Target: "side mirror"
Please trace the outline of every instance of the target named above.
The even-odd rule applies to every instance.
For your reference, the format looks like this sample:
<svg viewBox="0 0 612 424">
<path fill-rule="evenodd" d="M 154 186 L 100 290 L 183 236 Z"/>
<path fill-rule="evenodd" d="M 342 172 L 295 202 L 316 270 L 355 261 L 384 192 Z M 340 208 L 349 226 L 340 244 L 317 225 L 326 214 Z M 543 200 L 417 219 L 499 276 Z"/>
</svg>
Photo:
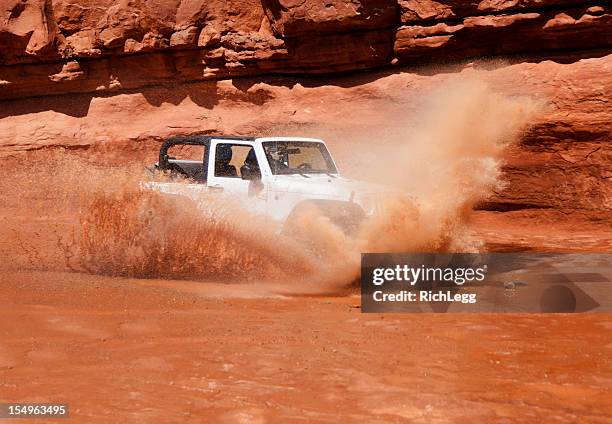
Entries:
<svg viewBox="0 0 612 424">
<path fill-rule="evenodd" d="M 244 164 L 240 169 L 241 174 L 241 178 L 244 180 L 249 180 L 249 181 L 262 179 L 261 178 L 261 174 L 259 169 L 258 168 L 254 168 L 247 164 Z"/>
</svg>

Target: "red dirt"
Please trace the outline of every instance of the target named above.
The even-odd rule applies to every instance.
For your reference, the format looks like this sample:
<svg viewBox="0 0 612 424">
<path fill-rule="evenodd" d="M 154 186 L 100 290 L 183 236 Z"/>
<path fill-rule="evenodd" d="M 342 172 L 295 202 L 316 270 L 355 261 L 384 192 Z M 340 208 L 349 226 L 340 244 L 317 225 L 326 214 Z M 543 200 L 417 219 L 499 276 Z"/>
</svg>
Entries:
<svg viewBox="0 0 612 424">
<path fill-rule="evenodd" d="M 67 272 L 58 239 L 75 221 L 62 204 L 52 202 L 62 187 L 0 178 L 0 311 L 0 402 L 68 402 L 74 422 L 367 422 L 464 423 L 481 422 L 610 422 L 612 418 L 611 314 L 544 315 L 361 315 L 358 296 L 280 296 L 279 291 L 308 291 L 289 279 L 273 285 L 239 279 L 183 281 L 154 279 L 142 280 Z M 480 211 L 471 215 L 471 227 L 491 251 L 609 251 L 612 245 L 605 169 L 609 158 L 604 148 L 583 155 L 578 147 L 582 126 L 566 137 L 577 142 L 558 155 L 532 144 L 532 152 L 518 154 L 506 175 L 514 175 L 508 197 L 535 209 L 501 213 Z M 49 110 L 16 114 L 5 119 L 5 152 L 48 146 L 98 146 L 103 155 L 106 141 L 121 156 L 143 155 L 153 152 L 158 138 L 172 133 L 180 116 L 188 130 L 205 128 L 196 121 L 204 110 L 187 100 L 178 106 L 171 102 L 143 109 L 130 104 L 138 95 L 124 95 L 93 100 L 87 117 L 62 116 Z M 271 121 L 289 116 L 305 125 L 327 117 L 330 109 L 319 97 L 319 89 L 332 99 L 349 90 L 332 87 L 311 90 L 297 87 L 295 97 L 277 100 L 283 107 L 270 117 L 247 102 L 227 101 L 213 110 L 209 131 L 219 131 L 231 122 L 243 132 L 270 127 L 259 115 Z M 611 57 L 563 68 L 554 64 L 535 65 L 541 78 L 549 78 L 548 69 L 572 69 L 574 85 L 568 85 L 566 105 L 580 104 L 581 114 L 567 107 L 561 111 L 586 128 L 599 129 L 609 121 L 598 92 L 580 97 L 592 99 L 589 107 L 575 96 L 578 89 L 590 90 L 585 78 L 596 79 Z M 356 87 L 347 99 L 360 113 L 341 107 L 329 115 L 328 129 L 346 127 L 371 114 L 377 103 L 355 101 L 363 87 Z M 540 158 L 563 176 L 557 179 L 531 171 Z M 352 144 L 330 143 L 341 161 L 351 158 Z M 524 75 L 510 67 L 493 77 L 503 79 L 505 73 Z M 575 173 L 565 172 L 559 163 L 571 163 Z M 582 182 L 578 202 L 574 202 L 576 182 Z M 539 132 L 549 136 L 555 120 Z M 29 158 L 23 162 L 34 169 L 40 164 Z M 563 77 L 553 87 L 567 85 Z M 557 180 L 564 184 L 545 186 Z"/>
<path fill-rule="evenodd" d="M 612 229 L 608 221 L 595 221 L 580 217 L 564 214 L 558 211 L 526 210 L 509 212 L 496 212 L 476 211 L 471 218 L 471 227 L 475 230 L 478 237 L 485 241 L 486 249 L 490 251 L 522 251 L 561 252 L 609 252 L 612 247 Z"/>
<path fill-rule="evenodd" d="M 1 275 L 0 367 L 2 401 L 63 402 L 70 404 L 72 418 L 78 422 L 347 422 L 413 422 L 417 423 L 526 422 L 609 422 L 612 417 L 610 349 L 611 315 L 406 315 L 361 315 L 357 297 L 280 298 L 258 285 L 248 285 L 118 279 L 66 273 L 24 272 Z"/>
<path fill-rule="evenodd" d="M 358 295 L 326 297 L 284 296 L 277 294 L 278 286 L 254 282 L 141 280 L 52 271 L 0 272 L 0 400 L 4 402 L 68 402 L 74 422 L 237 422 L 412 422 L 416 423 L 529 422 L 579 422 L 604 423 L 612 420 L 612 367 L 610 361 L 612 314 L 548 315 L 384 315 L 360 313 Z M 552 223 L 554 218 L 544 214 L 475 212 L 472 225 L 493 249 L 580 250 L 593 251 L 609 249 L 612 235 L 587 223 Z"/>
</svg>

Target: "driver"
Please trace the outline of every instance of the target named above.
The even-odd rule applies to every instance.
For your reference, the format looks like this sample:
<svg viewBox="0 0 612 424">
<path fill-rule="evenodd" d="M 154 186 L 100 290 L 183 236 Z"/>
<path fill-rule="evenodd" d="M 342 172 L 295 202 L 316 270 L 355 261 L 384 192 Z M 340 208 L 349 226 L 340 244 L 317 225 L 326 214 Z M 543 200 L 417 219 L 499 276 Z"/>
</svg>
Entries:
<svg viewBox="0 0 612 424">
<path fill-rule="evenodd" d="M 273 153 L 275 154 L 270 155 L 269 160 L 270 158 L 270 164 L 272 169 L 277 173 L 282 173 L 290 167 L 287 164 L 288 158 L 286 153 L 278 152 Z"/>
<path fill-rule="evenodd" d="M 231 165 L 230 163 L 232 159 L 232 150 L 231 145 L 227 144 L 219 144 L 216 149 L 215 162 L 215 177 L 237 177 L 237 172 L 235 166 Z"/>
<path fill-rule="evenodd" d="M 251 170 L 255 170 L 259 171 L 259 167 L 254 148 L 251 148 L 245 159 L 244 164 L 248 166 Z"/>
<path fill-rule="evenodd" d="M 261 173 L 255 152 L 254 148 L 251 148 L 248 153 L 241 168 L 241 175 L 253 174 L 257 175 L 257 174 L 261 175 Z"/>
</svg>

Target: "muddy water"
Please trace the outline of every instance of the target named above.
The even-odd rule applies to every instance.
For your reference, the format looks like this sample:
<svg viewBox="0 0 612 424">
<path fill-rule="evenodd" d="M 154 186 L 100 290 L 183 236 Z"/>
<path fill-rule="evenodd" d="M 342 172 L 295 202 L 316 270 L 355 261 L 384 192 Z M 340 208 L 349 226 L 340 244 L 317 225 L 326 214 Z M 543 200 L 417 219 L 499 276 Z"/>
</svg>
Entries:
<svg viewBox="0 0 612 424">
<path fill-rule="evenodd" d="M 357 297 L 280 297 L 258 284 L 233 285 L 182 281 L 142 280 L 53 272 L 20 272 L 0 275 L 0 377 L 0 396 L 7 401 L 53 401 L 70 403 L 72 417 L 79 422 L 296 422 L 409 422 L 420 423 L 525 422 L 574 422 L 607 423 L 612 419 L 612 369 L 609 358 L 612 347 L 612 318 L 608 315 L 539 316 L 455 315 L 367 315 L 359 313 Z"/>
<path fill-rule="evenodd" d="M 612 418 L 612 318 L 609 314 L 561 315 L 365 315 L 360 313 L 358 295 L 349 289 L 330 297 L 287 272 L 286 256 L 251 255 L 253 238 L 220 221 L 203 221 L 194 233 L 190 205 L 169 204 L 134 190 L 104 190 L 111 175 L 116 188 L 121 179 L 113 167 L 95 165 L 95 190 L 64 190 L 63 179 L 73 182 L 75 178 L 46 172 L 46 164 L 57 164 L 46 158 L 30 179 L 4 179 L 3 192 L 0 288 L 0 397 L 7 401 L 67 402 L 77 422 L 287 422 L 305 420 L 312 422 L 412 422 L 419 423 L 524 422 L 610 422 Z M 558 217 L 480 213 L 471 216 L 471 229 L 489 249 L 512 249 L 601 251 L 612 237 L 602 229 L 575 222 L 559 223 Z M 228 255 L 214 257 L 225 269 L 201 267 L 206 261 L 184 264 L 181 260 L 215 254 L 219 241 L 230 236 L 221 249 Z M 128 253 L 135 236 L 150 254 Z M 180 257 L 160 248 L 160 239 L 179 250 Z M 148 211 L 162 212 L 168 219 L 156 224 Z M 312 261 L 295 259 L 307 271 Z M 185 251 L 172 231 L 191 247 Z M 123 187 L 134 187 L 127 172 Z M 40 185 L 44 175 L 56 184 Z M 148 226 L 167 230 L 147 234 Z M 71 170 L 83 165 L 79 157 Z M 83 178 L 80 187 L 91 187 Z M 131 254 L 130 260 L 116 255 Z"/>
<path fill-rule="evenodd" d="M 8 159 L 0 179 L 3 206 L 1 212 L 3 240 L 0 244 L 3 254 L 10 259 L 3 264 L 14 269 L 68 270 L 95 274 L 167 278 L 213 277 L 223 279 L 267 276 L 272 279 L 285 275 L 284 268 L 303 273 L 309 265 L 298 250 L 292 256 L 278 253 L 291 248 L 286 240 L 276 239 L 272 244 L 262 237 L 266 229 L 265 220 L 249 216 L 253 231 L 240 226 L 245 217 L 239 208 L 230 209 L 220 198 L 202 199 L 208 206 L 205 212 L 187 198 L 166 196 L 142 187 L 141 182 L 166 178 L 160 175 L 153 177 L 145 173 L 143 162 L 118 167 L 88 161 L 83 156 L 60 152 L 42 152 L 23 158 Z M 20 166 L 20 161 L 28 163 L 27 169 Z"/>
<path fill-rule="evenodd" d="M 328 255 L 326 259 L 266 230 L 265 221 L 245 227 L 246 217 L 217 203 L 205 216 L 190 202 L 171 201 L 140 189 L 143 162 L 116 165 L 63 151 L 35 153 L 3 161 L 0 179 L 0 398 L 7 401 L 53 401 L 69 403 L 78 422 L 288 422 L 302 420 L 313 422 L 610 422 L 612 418 L 612 343 L 611 315 L 536 316 L 446 315 L 362 315 L 354 290 L 344 288 L 356 274 L 355 254 L 363 250 L 457 249 L 602 251 L 609 248 L 610 232 L 581 222 L 562 222 L 556 217 L 471 212 L 471 206 L 498 186 L 502 148 L 517 138 L 531 115 L 530 103 L 491 96 L 482 86 L 466 86 L 444 102 L 433 95 L 430 115 L 425 109 L 422 123 L 398 164 L 384 160 L 377 167 L 393 169 L 398 188 L 419 194 L 418 199 L 394 198 L 386 206 L 384 218 L 370 222 L 357 240 L 346 240 L 314 215 L 310 221 Z M 475 116 L 487 123 L 481 133 L 472 133 Z M 450 125 L 440 128 L 440 112 Z M 371 178 L 386 178 L 377 168 Z"/>
<path fill-rule="evenodd" d="M 455 251 L 478 251 L 484 246 L 467 225 L 473 206 L 501 187 L 501 166 L 504 149 L 516 141 L 541 107 L 529 98 L 514 98 L 500 95 L 479 81 L 465 78 L 449 82 L 438 91 L 430 93 L 411 127 L 398 122 L 393 133 L 376 137 L 385 141 L 385 151 L 366 140 L 353 139 L 353 155 L 376 152 L 368 167 L 358 170 L 368 178 L 385 182 L 395 190 L 392 194 L 369 199 L 378 212 L 364 221 L 355 236 L 348 237 L 315 209 L 301 218 L 299 223 L 314 245 L 308 248 L 276 233 L 266 218 L 251 215 L 236 202 L 217 196 L 202 199 L 206 211 L 187 199 L 165 196 L 143 188 L 140 182 L 164 176 L 149 176 L 143 170 L 145 163 L 136 161 L 125 167 L 93 160 L 88 155 L 44 151 L 8 160 L 0 174 L 4 241 L 0 246 L 9 259 L 6 264 L 16 269 L 73 270 L 95 274 L 169 278 L 251 278 L 296 281 L 325 290 L 342 288 L 358 277 L 360 252 Z"/>
</svg>

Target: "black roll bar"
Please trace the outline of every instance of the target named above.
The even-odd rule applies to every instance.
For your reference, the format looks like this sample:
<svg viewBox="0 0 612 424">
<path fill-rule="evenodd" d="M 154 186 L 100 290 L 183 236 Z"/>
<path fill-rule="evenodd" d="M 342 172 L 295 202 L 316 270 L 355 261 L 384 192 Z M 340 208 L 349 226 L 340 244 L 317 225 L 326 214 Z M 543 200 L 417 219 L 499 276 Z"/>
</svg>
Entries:
<svg viewBox="0 0 612 424">
<path fill-rule="evenodd" d="M 254 141 L 256 137 L 234 136 L 197 135 L 192 136 L 174 136 L 165 140 L 160 149 L 158 167 L 159 169 L 163 170 L 172 169 L 168 161 L 168 151 L 170 147 L 177 145 L 198 145 L 205 146 L 205 153 L 206 157 L 202 159 L 207 161 L 209 152 L 210 142 L 213 139 L 247 141 Z"/>
</svg>

